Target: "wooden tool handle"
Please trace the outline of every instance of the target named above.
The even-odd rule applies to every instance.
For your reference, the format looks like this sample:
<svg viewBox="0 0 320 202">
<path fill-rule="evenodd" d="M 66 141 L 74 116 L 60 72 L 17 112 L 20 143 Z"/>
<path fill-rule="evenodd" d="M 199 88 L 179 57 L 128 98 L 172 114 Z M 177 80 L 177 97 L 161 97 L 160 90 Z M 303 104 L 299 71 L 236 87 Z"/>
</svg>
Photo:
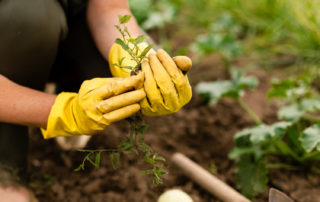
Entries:
<svg viewBox="0 0 320 202">
<path fill-rule="evenodd" d="M 181 153 L 175 153 L 172 158 L 172 160 L 173 164 L 180 168 L 186 175 L 204 188 L 219 199 L 226 202 L 250 202 L 250 200 L 245 197 L 228 185 L 216 177 L 212 175 L 207 171 Z"/>
</svg>

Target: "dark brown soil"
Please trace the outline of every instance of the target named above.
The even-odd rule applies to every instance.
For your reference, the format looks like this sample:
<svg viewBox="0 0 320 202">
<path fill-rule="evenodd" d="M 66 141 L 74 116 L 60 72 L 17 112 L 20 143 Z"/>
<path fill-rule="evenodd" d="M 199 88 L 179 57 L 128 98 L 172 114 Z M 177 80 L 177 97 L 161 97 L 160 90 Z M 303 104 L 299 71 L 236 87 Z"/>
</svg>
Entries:
<svg viewBox="0 0 320 202">
<path fill-rule="evenodd" d="M 81 173 L 72 171 L 82 162 L 83 153 L 75 151 L 62 151 L 56 144 L 54 140 L 43 140 L 40 135 L 33 135 L 31 139 L 30 157 L 29 164 L 32 189 L 40 201 L 51 202 L 51 201 L 76 202 L 125 202 L 129 201 L 150 202 L 155 202 L 160 194 L 170 188 L 180 188 L 189 194 L 195 202 L 212 202 L 218 200 L 192 181 L 172 165 L 169 170 L 169 174 L 165 176 L 164 184 L 153 188 L 151 178 L 139 173 L 146 166 L 133 155 L 122 156 L 121 165 L 117 170 L 112 169 L 107 155 L 102 156 L 102 167 L 97 171 L 90 167 Z M 192 101 L 185 107 L 173 115 L 153 118 L 146 118 L 149 128 L 145 135 L 146 142 L 151 145 L 153 149 L 169 160 L 172 154 L 176 152 L 181 152 L 199 164 L 206 169 L 210 170 L 210 164 L 213 163 L 218 166 L 217 177 L 235 188 L 234 162 L 228 159 L 227 155 L 234 145 L 233 136 L 238 130 L 254 124 L 233 100 L 223 100 L 213 107 L 208 107 L 202 104 L 198 95 L 194 94 Z M 277 170 L 271 170 L 269 186 L 280 189 L 297 201 L 304 202 L 315 202 L 320 201 L 320 176 L 309 177 L 302 173 Z M 252 72 L 260 78 L 260 84 L 258 90 L 248 93 L 245 100 L 263 120 L 269 123 L 276 120 L 275 105 L 266 101 L 265 94 L 269 86 L 269 77 L 264 71 Z M 115 147 L 123 137 L 128 134 L 129 126 L 125 120 L 111 126 L 101 135 L 93 136 L 88 145 L 87 149 L 108 148 Z M 229 77 L 213 56 L 198 65 L 190 73 L 192 85 L 202 80 L 215 80 Z M 267 201 L 267 191 L 259 196 L 256 201 Z"/>
</svg>

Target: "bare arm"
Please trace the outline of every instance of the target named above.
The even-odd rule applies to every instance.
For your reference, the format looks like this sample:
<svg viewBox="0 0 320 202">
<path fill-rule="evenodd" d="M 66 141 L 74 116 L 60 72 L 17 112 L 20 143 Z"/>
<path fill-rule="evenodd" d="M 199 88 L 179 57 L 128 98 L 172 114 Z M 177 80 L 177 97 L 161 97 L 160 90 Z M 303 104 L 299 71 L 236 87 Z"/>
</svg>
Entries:
<svg viewBox="0 0 320 202">
<path fill-rule="evenodd" d="M 89 26 L 95 42 L 99 50 L 103 56 L 106 60 L 108 59 L 109 51 L 114 42 L 116 38 L 121 37 L 120 33 L 117 30 L 114 25 L 118 24 L 118 15 L 131 14 L 128 4 L 127 0 L 115 0 L 117 1 L 109 0 L 90 0 L 88 5 L 87 18 Z M 126 25 L 130 33 L 135 37 L 141 34 L 140 30 L 137 23 L 133 17 Z"/>
<path fill-rule="evenodd" d="M 30 125 L 46 128 L 48 118 L 51 108 L 55 101 L 57 95 L 48 94 L 18 85 L 0 74 L 0 122 L 15 123 L 15 124 Z M 118 15 L 131 14 L 126 0 L 119 0 L 115 1 L 111 0 L 90 0 L 88 5 L 87 18 L 90 29 L 96 44 L 99 50 L 106 60 L 108 59 L 109 51 L 116 38 L 121 36 L 113 25 L 118 24 Z M 133 36 L 141 35 L 140 30 L 135 20 L 133 19 L 126 25 Z"/>
<path fill-rule="evenodd" d="M 30 125 L 46 128 L 47 122 L 51 107 L 54 103 L 56 96 L 38 91 L 25 87 L 19 85 L 11 81 L 2 75 L 0 73 L 0 122 L 15 123 L 15 124 Z"/>
</svg>

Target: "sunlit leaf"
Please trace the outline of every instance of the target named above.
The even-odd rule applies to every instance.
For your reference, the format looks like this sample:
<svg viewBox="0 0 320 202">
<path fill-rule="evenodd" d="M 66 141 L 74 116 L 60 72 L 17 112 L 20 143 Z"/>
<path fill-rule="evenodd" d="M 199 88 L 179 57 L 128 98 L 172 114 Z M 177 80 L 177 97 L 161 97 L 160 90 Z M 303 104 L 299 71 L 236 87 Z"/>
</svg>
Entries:
<svg viewBox="0 0 320 202">
<path fill-rule="evenodd" d="M 306 150 L 304 151 L 310 152 L 314 149 L 320 151 L 320 124 L 315 124 L 310 127 L 304 130 L 302 135 L 299 140 L 301 141 L 302 145 L 302 147 Z"/>
<path fill-rule="evenodd" d="M 288 98 L 293 100 L 304 96 L 305 95 L 310 94 L 310 90 L 309 88 L 310 84 L 312 81 L 312 79 L 304 78 L 308 76 L 306 76 L 300 79 L 287 79 L 279 81 L 275 79 L 272 83 L 272 87 L 267 94 L 268 98 Z"/>
<path fill-rule="evenodd" d="M 259 144 L 263 142 L 271 140 L 272 138 L 281 139 L 285 133 L 287 128 L 293 124 L 290 122 L 278 122 L 271 125 L 267 125 L 263 124 L 250 128 L 245 129 L 239 132 L 235 135 L 235 140 L 237 144 L 242 142 L 244 138 L 249 140 L 253 145 Z"/>
<path fill-rule="evenodd" d="M 147 37 L 145 35 L 142 35 L 138 36 L 135 40 L 137 44 L 139 44 L 147 40 Z"/>
<path fill-rule="evenodd" d="M 124 41 L 119 38 L 118 37 L 115 41 L 115 43 L 119 44 L 124 50 L 128 50 L 129 48 L 129 47 Z"/>
<path fill-rule="evenodd" d="M 301 107 L 304 111 L 309 112 L 315 112 L 320 110 L 320 99 L 318 96 L 317 98 L 303 99 L 301 102 Z"/>
<path fill-rule="evenodd" d="M 124 24 L 128 22 L 131 18 L 131 15 L 123 15 L 125 16 L 118 15 L 119 20 L 120 24 Z"/>
<path fill-rule="evenodd" d="M 244 88 L 251 88 L 251 89 L 256 87 L 258 83 L 258 80 L 254 77 L 251 76 L 247 77 L 243 76 L 243 72 L 235 68 L 232 68 L 230 74 L 231 72 L 231 80 L 223 80 L 212 82 L 200 82 L 200 83 L 196 85 L 195 90 L 197 93 L 208 98 L 208 101 L 210 105 L 212 105 L 216 104 L 218 100 L 222 98 L 227 97 L 235 99 L 239 98 L 243 93 Z"/>
<path fill-rule="evenodd" d="M 279 119 L 283 119 L 289 121 L 295 121 L 299 119 L 304 114 L 303 111 L 300 110 L 298 104 L 291 104 L 293 105 L 286 106 L 279 109 L 278 114 Z"/>
<path fill-rule="evenodd" d="M 152 49 L 153 45 L 154 44 L 151 44 L 147 46 L 141 53 L 138 57 L 141 58 L 145 57 L 148 52 Z"/>
<path fill-rule="evenodd" d="M 296 82 L 295 82 L 291 80 L 284 80 L 280 81 L 273 81 L 272 84 L 272 89 L 270 90 L 269 91 L 267 95 L 268 98 L 278 97 L 282 98 L 286 98 L 288 95 L 287 91 L 291 89 L 297 87 Z"/>
</svg>

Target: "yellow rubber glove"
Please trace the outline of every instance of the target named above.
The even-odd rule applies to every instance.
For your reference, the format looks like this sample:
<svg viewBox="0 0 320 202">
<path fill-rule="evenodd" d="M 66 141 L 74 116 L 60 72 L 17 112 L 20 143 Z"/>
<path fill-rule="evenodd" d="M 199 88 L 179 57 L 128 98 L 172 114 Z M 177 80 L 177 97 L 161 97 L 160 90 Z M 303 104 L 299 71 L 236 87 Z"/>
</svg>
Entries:
<svg viewBox="0 0 320 202">
<path fill-rule="evenodd" d="M 60 136 L 91 135 L 103 130 L 112 123 L 127 118 L 140 110 L 140 105 L 138 104 L 146 95 L 142 88 L 145 74 L 141 73 L 135 76 L 124 78 L 97 78 L 83 82 L 79 91 L 79 93 L 60 93 L 57 97 L 53 106 L 50 112 L 47 125 L 47 129 L 42 129 L 42 134 L 45 139 Z"/>
<path fill-rule="evenodd" d="M 175 58 L 176 62 L 163 50 L 159 49 L 156 54 L 150 53 L 148 57 L 148 61 L 144 61 L 142 64 L 142 70 L 145 74 L 144 88 L 148 98 L 142 100 L 140 104 L 142 113 L 147 116 L 159 116 L 168 114 L 176 112 L 182 107 L 190 101 L 192 96 L 192 90 L 187 77 L 181 69 L 177 67 L 176 63 L 180 65 L 187 71 L 191 68 L 191 61 L 188 57 L 180 56 Z"/>
<path fill-rule="evenodd" d="M 153 51 L 149 52 L 148 59 L 142 65 L 142 70 L 145 74 L 145 81 L 144 86 L 147 97 L 140 103 L 142 113 L 147 116 L 160 116 L 176 112 L 183 106 L 189 102 L 192 96 L 192 91 L 187 76 L 184 74 L 191 69 L 192 63 L 189 57 L 183 56 L 179 56 L 172 58 L 163 50 L 159 49 L 156 53 Z M 125 57 L 122 63 L 123 66 L 135 66 L 135 62 L 131 60 L 131 56 L 118 44 L 114 44 L 110 50 L 109 59 L 110 69 L 113 76 L 118 76 L 123 77 L 130 76 L 130 70 L 115 66 L 121 58 Z"/>
</svg>

